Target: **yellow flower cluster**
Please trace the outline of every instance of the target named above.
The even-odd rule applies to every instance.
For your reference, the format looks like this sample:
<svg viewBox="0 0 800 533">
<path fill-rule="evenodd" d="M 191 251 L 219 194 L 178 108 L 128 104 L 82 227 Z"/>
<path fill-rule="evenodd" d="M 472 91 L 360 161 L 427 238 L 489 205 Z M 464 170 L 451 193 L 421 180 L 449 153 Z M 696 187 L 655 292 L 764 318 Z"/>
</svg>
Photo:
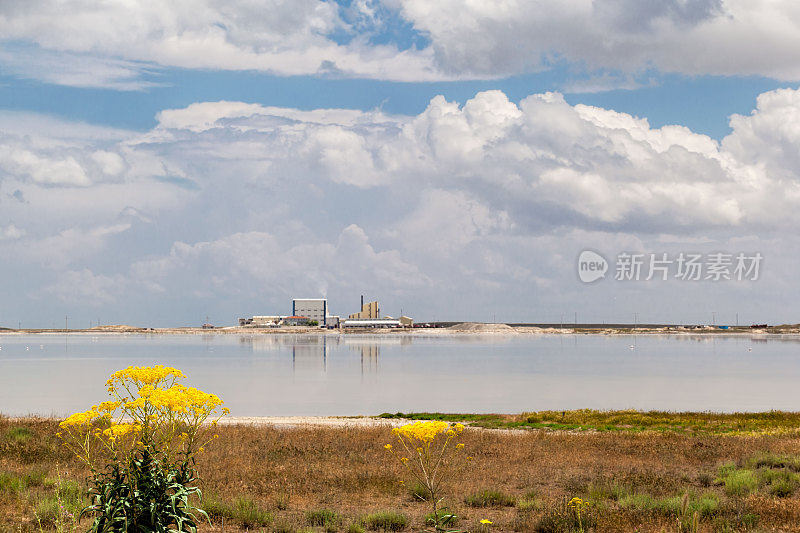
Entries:
<svg viewBox="0 0 800 533">
<path fill-rule="evenodd" d="M 417 441 L 425 444 L 429 444 L 435 439 L 437 435 L 444 433 L 449 437 L 454 437 L 462 432 L 465 427 L 461 424 L 456 424 L 451 427 L 449 423 L 441 421 L 419 421 L 414 423 L 408 424 L 392 430 L 393 435 L 399 438 L 404 438 L 411 442 Z"/>
<path fill-rule="evenodd" d="M 91 409 L 84 412 L 75 413 L 70 416 L 59 424 L 60 428 L 78 427 L 92 424 L 104 415 L 98 411 L 97 406 L 95 406 Z"/>
<path fill-rule="evenodd" d="M 578 497 L 574 497 L 568 502 L 567 507 L 573 509 L 580 512 L 582 508 L 589 505 L 589 502 L 582 499 Z"/>
<path fill-rule="evenodd" d="M 177 384 L 167 389 L 155 389 L 149 394 L 148 399 L 151 404 L 157 408 L 197 416 L 203 416 L 220 406 L 223 402 L 219 397 L 213 394 L 206 393 L 198 389 Z M 223 411 L 227 413 L 227 408 Z"/>
<path fill-rule="evenodd" d="M 117 424 L 110 427 L 103 431 L 103 435 L 111 441 L 116 441 L 118 438 L 123 437 L 131 433 L 136 434 L 141 431 L 141 425 L 139 424 L 121 423 L 123 424 Z"/>
<path fill-rule="evenodd" d="M 165 381 L 171 377 L 173 380 L 186 377 L 181 371 L 175 368 L 159 365 L 151 367 L 142 367 L 132 366 L 114 373 L 106 383 L 106 386 L 112 391 L 117 384 L 123 384 L 127 381 L 131 381 L 140 388 L 145 385 L 149 385 L 154 386 L 160 382 Z"/>
<path fill-rule="evenodd" d="M 87 465 L 92 466 L 97 454 L 111 453 L 115 458 L 133 454 L 138 449 L 145 447 L 159 450 L 167 461 L 180 460 L 187 462 L 215 437 L 210 437 L 210 430 L 230 410 L 222 407 L 223 402 L 218 396 L 178 383 L 185 375 L 175 368 L 159 365 L 151 367 L 132 366 L 114 373 L 106 383 L 111 400 L 103 402 L 87 411 L 73 414 L 60 424 L 64 431 L 58 435 Z"/>
</svg>

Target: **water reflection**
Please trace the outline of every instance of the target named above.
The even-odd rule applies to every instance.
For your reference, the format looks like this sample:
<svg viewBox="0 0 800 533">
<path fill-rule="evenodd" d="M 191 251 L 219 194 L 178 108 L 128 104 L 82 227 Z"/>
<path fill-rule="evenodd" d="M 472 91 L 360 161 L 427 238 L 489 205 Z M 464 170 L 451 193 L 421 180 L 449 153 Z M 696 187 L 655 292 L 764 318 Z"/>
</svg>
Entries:
<svg viewBox="0 0 800 533">
<path fill-rule="evenodd" d="M 800 389 L 794 386 L 800 376 L 798 336 L 662 335 L 612 336 L 588 335 L 337 335 L 277 335 L 273 334 L 173 336 L 145 335 L 0 335 L 0 414 L 65 414 L 98 402 L 104 395 L 103 383 L 111 372 L 132 364 L 166 364 L 183 369 L 195 385 L 219 393 L 237 415 L 360 414 L 414 410 L 493 412 L 591 407 L 691 410 L 755 410 L 800 408 Z"/>
</svg>

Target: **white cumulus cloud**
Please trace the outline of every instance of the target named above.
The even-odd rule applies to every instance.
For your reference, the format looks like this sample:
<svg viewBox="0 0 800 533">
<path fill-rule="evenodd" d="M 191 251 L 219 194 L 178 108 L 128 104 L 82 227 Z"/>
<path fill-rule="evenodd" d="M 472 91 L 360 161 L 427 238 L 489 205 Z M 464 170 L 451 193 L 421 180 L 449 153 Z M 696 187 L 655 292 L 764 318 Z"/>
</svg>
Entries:
<svg viewBox="0 0 800 533">
<path fill-rule="evenodd" d="M 651 127 L 645 119 L 591 106 L 569 104 L 557 93 L 534 94 L 514 104 L 500 91 L 483 91 L 461 105 L 436 96 L 418 116 L 398 116 L 349 110 L 300 111 L 236 102 L 204 102 L 161 112 L 152 131 L 114 134 L 76 125 L 71 136 L 34 117 L 17 128 L 0 113 L 0 207 L 0 253 L 12 259 L 0 267 L 11 280 L 11 269 L 27 269 L 38 287 L 50 287 L 54 276 L 70 271 L 96 285 L 106 307 L 126 298 L 143 310 L 157 301 L 171 301 L 179 313 L 199 302 L 225 302 L 233 312 L 243 303 L 278 302 L 294 295 L 327 294 L 332 298 L 363 291 L 427 303 L 497 301 L 557 301 L 561 290 L 578 302 L 583 297 L 574 290 L 574 260 L 581 247 L 619 250 L 672 251 L 684 244 L 692 250 L 757 251 L 761 235 L 775 273 L 791 272 L 792 253 L 778 244 L 793 235 L 800 218 L 800 137 L 790 118 L 800 113 L 799 91 L 781 90 L 762 94 L 752 114 L 731 117 L 732 133 L 720 142 L 680 126 Z M 77 183 L 68 171 L 39 174 L 26 158 L 36 162 L 75 161 L 87 179 Z M 777 295 L 791 285 L 786 276 L 772 285 Z"/>
</svg>

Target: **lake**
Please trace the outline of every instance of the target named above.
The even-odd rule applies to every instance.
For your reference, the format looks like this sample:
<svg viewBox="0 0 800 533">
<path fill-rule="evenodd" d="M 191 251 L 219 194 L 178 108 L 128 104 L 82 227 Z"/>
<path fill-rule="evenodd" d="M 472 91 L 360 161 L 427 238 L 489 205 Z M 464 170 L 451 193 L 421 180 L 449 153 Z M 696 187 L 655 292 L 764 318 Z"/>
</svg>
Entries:
<svg viewBox="0 0 800 533">
<path fill-rule="evenodd" d="M 235 416 L 330 415 L 366 415 L 402 411 L 485 412 L 518 413 L 522 411 L 577 408 L 741 411 L 800 410 L 800 340 L 796 337 L 695 336 L 503 335 L 424 336 L 412 335 L 106 335 L 72 334 L 68 335 L 0 335 L 0 413 L 7 415 L 66 415 L 106 399 L 104 383 L 112 372 L 130 365 L 162 364 L 179 368 L 189 377 L 188 384 L 220 395 Z"/>
</svg>

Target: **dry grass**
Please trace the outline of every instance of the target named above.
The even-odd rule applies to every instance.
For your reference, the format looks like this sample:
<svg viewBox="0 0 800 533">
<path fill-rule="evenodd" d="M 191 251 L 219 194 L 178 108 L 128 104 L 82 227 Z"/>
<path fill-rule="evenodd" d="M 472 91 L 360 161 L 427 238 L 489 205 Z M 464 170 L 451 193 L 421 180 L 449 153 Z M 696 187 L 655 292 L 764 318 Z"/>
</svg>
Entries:
<svg viewBox="0 0 800 533">
<path fill-rule="evenodd" d="M 563 502 L 576 495 L 591 502 L 591 522 L 596 521 L 596 531 L 678 531 L 681 497 L 688 492 L 688 508 L 702 512 L 701 531 L 800 530 L 800 491 L 774 490 L 772 485 L 792 486 L 800 463 L 800 442 L 787 435 L 750 436 L 616 431 L 575 433 L 544 431 L 517 433 L 473 429 L 464 432 L 463 440 L 474 460 L 448 492 L 447 508 L 458 516 L 458 530 L 481 531 L 477 523 L 484 517 L 495 522 L 490 531 L 569 531 L 572 527 Z M 399 514 L 408 519 L 404 531 L 423 531 L 429 507 L 411 496 L 410 490 L 399 483 L 401 472 L 382 447 L 389 439 L 388 428 L 336 428 L 280 429 L 245 426 L 219 427 L 220 437 L 198 461 L 201 485 L 215 511 L 213 526 L 206 525 L 201 531 L 223 531 L 233 532 L 247 528 L 252 531 L 360 531 L 371 526 L 401 527 Z M 11 421 L 0 418 L 0 531 L 38 531 L 33 514 L 39 504 L 53 499 L 57 468 L 67 480 L 82 482 L 87 474 L 56 441 L 56 423 L 44 420 Z M 471 506 L 476 496 L 487 491 L 503 495 L 503 505 Z M 725 486 L 729 476 L 746 478 L 752 471 L 758 486 L 749 481 L 741 492 Z"/>
</svg>

